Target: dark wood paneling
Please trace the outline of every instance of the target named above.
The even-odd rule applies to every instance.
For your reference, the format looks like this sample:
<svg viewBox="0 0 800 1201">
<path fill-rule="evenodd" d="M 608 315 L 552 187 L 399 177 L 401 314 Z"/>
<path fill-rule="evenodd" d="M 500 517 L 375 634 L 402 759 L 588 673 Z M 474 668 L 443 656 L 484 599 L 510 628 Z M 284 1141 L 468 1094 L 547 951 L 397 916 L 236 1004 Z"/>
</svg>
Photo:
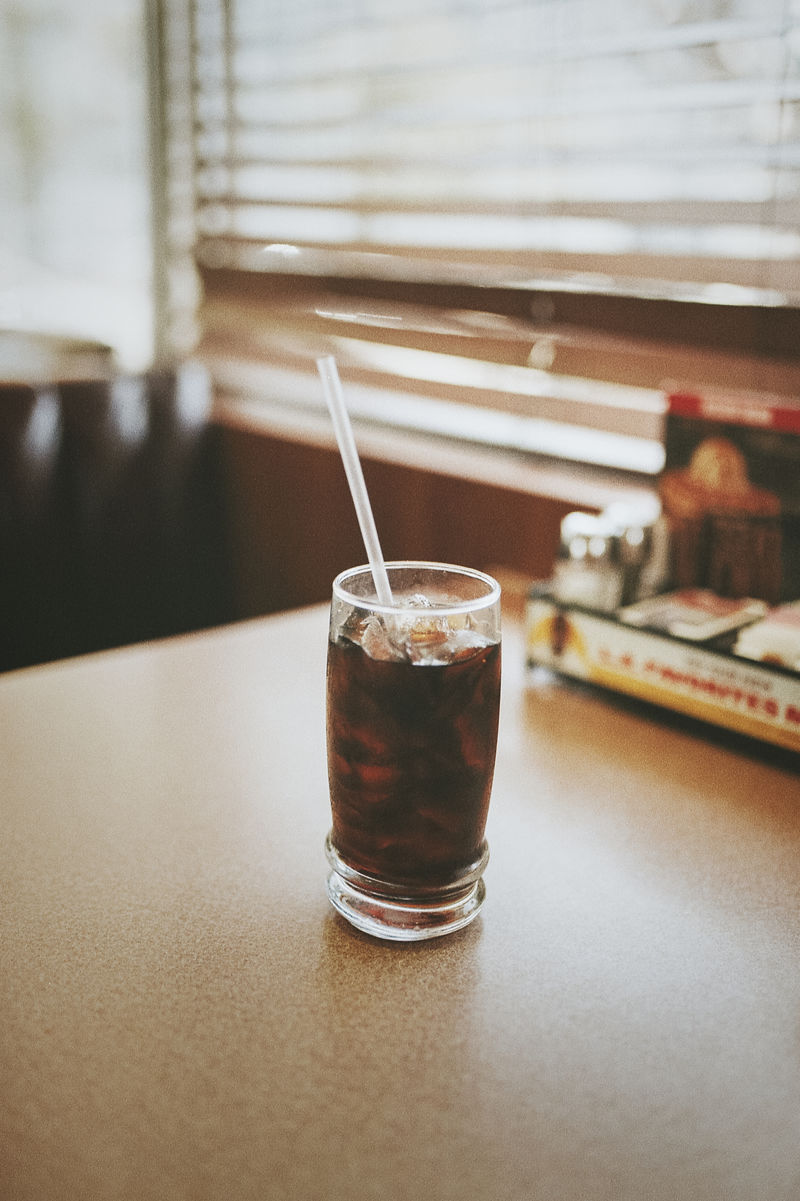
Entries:
<svg viewBox="0 0 800 1201">
<path fill-rule="evenodd" d="M 328 599 L 332 577 L 366 557 L 340 459 L 335 451 L 266 436 L 263 432 L 226 428 L 221 431 L 225 473 L 228 481 L 235 577 L 236 608 L 243 618 Z M 503 488 L 366 458 L 363 467 L 385 558 L 417 558 L 459 562 L 490 570 L 501 567 L 534 579 L 549 575 L 557 548 L 560 522 L 570 505 Z"/>
</svg>

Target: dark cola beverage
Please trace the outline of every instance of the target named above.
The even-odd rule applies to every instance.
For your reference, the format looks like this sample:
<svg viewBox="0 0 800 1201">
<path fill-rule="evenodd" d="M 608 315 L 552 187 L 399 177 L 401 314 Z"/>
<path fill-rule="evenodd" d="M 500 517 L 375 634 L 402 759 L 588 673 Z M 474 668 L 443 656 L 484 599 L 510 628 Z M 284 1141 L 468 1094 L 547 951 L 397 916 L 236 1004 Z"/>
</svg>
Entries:
<svg viewBox="0 0 800 1201">
<path fill-rule="evenodd" d="M 416 647 L 412 631 L 411 648 L 401 657 L 373 657 L 361 642 L 370 643 L 367 635 L 340 636 L 329 644 L 327 678 L 327 735 L 332 824 L 331 841 L 341 862 L 356 872 L 388 884 L 399 894 L 430 894 L 457 884 L 487 856 L 484 835 L 495 761 L 500 691 L 500 645 L 461 629 L 455 643 L 439 630 L 434 635 L 432 652 L 424 629 Z"/>
<path fill-rule="evenodd" d="M 469 924 L 482 908 L 486 894 L 483 872 L 489 857 L 485 831 L 494 770 L 500 694 L 500 587 L 492 577 L 474 569 L 439 563 L 404 561 L 386 564 L 385 578 L 366 565 L 344 571 L 333 582 L 328 651 L 327 688 L 328 769 L 332 824 L 325 846 L 329 869 L 326 892 L 334 909 L 358 930 L 379 938 L 408 941 L 450 934 Z"/>
</svg>

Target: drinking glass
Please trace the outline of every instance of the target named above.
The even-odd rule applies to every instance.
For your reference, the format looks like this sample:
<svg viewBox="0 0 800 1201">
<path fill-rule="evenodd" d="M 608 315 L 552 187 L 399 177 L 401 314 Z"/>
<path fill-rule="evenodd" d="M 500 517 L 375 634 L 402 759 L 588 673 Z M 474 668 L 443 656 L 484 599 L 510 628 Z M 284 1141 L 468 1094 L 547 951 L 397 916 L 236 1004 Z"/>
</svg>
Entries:
<svg viewBox="0 0 800 1201">
<path fill-rule="evenodd" d="M 379 603 L 370 568 L 364 565 L 341 573 L 333 582 L 327 668 L 327 744 L 332 826 L 325 845 L 329 864 L 328 895 L 333 906 L 358 929 L 381 938 L 408 941 L 431 938 L 459 929 L 474 919 L 485 899 L 483 873 L 489 857 L 485 831 L 496 753 L 501 675 L 500 586 L 490 576 L 469 568 L 447 564 L 403 561 L 386 564 L 393 604 Z"/>
</svg>

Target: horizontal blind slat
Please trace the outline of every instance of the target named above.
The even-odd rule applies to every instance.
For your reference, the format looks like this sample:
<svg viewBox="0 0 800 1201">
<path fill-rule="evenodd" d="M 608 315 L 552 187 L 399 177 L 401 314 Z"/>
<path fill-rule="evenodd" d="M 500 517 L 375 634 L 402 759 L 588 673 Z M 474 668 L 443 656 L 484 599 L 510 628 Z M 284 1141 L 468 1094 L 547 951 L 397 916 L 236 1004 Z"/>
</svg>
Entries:
<svg viewBox="0 0 800 1201">
<path fill-rule="evenodd" d="M 672 7 L 673 21 L 658 0 L 619 0 L 611 6 L 587 0 L 411 0 L 404 3 L 259 0 L 196 0 L 191 44 L 195 207 L 200 261 L 245 270 L 269 270 L 263 248 L 274 243 L 321 254 L 320 263 L 371 261 L 375 270 L 434 279 L 469 273 L 604 275 L 623 286 L 740 289 L 797 299 L 800 287 L 800 16 L 781 0 L 737 0 Z M 187 99 L 178 87 L 174 102 L 178 113 Z"/>
</svg>

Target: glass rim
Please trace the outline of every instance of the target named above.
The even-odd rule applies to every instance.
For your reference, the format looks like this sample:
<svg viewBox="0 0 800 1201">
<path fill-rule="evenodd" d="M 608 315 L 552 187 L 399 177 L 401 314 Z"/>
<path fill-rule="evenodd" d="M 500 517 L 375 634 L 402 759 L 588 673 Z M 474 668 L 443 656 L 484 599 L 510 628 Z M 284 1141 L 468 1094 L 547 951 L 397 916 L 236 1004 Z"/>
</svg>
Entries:
<svg viewBox="0 0 800 1201">
<path fill-rule="evenodd" d="M 480 570 L 446 562 L 419 560 L 391 560 L 384 563 L 389 574 L 393 569 L 430 570 L 443 574 L 448 573 L 473 579 L 485 585 L 487 590 L 485 595 L 436 606 L 434 611 L 440 614 L 470 612 L 490 607 L 499 603 L 501 596 L 501 586 L 494 577 Z M 384 614 L 429 615 L 432 610 L 427 607 L 399 605 L 386 605 L 377 600 L 357 595 L 344 586 L 344 581 L 354 577 L 368 575 L 372 580 L 372 568 L 368 563 L 342 570 L 333 580 L 332 589 L 334 597 L 357 607 Z"/>
</svg>

